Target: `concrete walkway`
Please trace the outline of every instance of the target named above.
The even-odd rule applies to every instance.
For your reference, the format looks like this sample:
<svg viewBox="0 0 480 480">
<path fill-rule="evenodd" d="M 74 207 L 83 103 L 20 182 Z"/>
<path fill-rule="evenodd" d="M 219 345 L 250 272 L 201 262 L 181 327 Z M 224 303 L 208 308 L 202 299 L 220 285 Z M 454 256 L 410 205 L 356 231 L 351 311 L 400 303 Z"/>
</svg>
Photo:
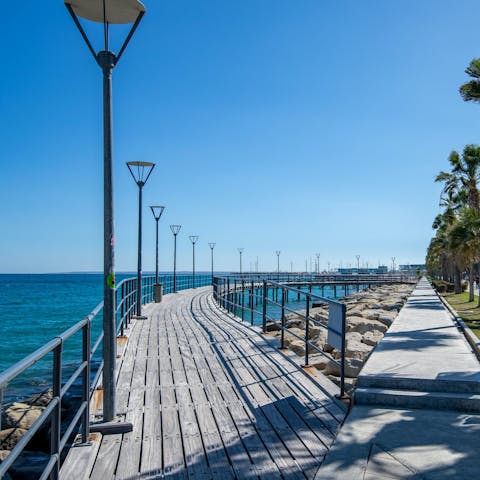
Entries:
<svg viewBox="0 0 480 480">
<path fill-rule="evenodd" d="M 427 281 L 421 280 L 392 326 L 370 357 L 358 378 L 358 386 L 355 397 L 355 405 L 316 477 L 323 480 L 362 479 L 465 479 L 480 478 L 480 465 L 478 454 L 480 447 L 480 365 L 463 336 Z"/>
</svg>

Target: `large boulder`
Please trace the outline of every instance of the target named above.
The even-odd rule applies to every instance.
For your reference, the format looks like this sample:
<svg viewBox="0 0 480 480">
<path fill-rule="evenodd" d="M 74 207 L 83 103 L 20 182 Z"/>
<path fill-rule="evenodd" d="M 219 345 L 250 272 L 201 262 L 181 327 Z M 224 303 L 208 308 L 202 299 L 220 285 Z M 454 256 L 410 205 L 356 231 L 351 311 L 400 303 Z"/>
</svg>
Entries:
<svg viewBox="0 0 480 480">
<path fill-rule="evenodd" d="M 369 331 L 373 331 L 375 330 L 380 331 L 383 333 L 387 332 L 388 327 L 382 323 L 377 320 L 370 320 L 362 318 L 354 317 L 347 317 L 347 332 L 358 332 L 364 334 Z"/>
<path fill-rule="evenodd" d="M 364 363 L 360 360 L 355 358 L 345 358 L 345 376 L 352 378 L 356 377 L 360 371 Z M 341 373 L 340 365 L 338 365 L 331 360 L 325 367 L 323 371 L 324 375 L 331 375 L 339 377 Z"/>
<path fill-rule="evenodd" d="M 345 351 L 345 356 L 348 358 L 354 358 L 365 362 L 369 355 L 373 347 L 359 341 L 354 340 L 348 342 Z"/>
<path fill-rule="evenodd" d="M 26 429 L 16 428 L 10 428 L 0 431 L 0 450 L 12 450 L 15 446 L 25 434 L 27 431 Z"/>
<path fill-rule="evenodd" d="M 374 347 L 375 346 L 380 342 L 384 335 L 382 332 L 378 331 L 369 331 L 364 334 L 362 338 L 362 342 L 366 344 Z"/>
<path fill-rule="evenodd" d="M 37 394 L 22 402 L 29 405 L 44 407 L 45 407 L 51 402 L 53 397 L 53 393 L 52 389 L 48 389 L 38 394 Z"/>
<path fill-rule="evenodd" d="M 14 402 L 5 411 L 5 424 L 9 427 L 14 428 L 29 429 L 39 417 L 43 411 L 44 407 L 29 405 L 24 403 Z"/>
</svg>

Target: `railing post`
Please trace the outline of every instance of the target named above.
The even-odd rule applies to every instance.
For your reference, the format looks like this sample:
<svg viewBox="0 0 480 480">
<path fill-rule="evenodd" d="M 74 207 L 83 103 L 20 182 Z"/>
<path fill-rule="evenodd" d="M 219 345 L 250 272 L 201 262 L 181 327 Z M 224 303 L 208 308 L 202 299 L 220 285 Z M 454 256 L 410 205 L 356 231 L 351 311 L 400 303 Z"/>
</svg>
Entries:
<svg viewBox="0 0 480 480">
<path fill-rule="evenodd" d="M 262 301 L 263 305 L 262 310 L 262 328 L 264 334 L 266 331 L 266 321 L 267 301 L 267 297 L 268 293 L 267 288 L 267 284 L 265 280 L 263 282 L 263 296 Z"/>
<path fill-rule="evenodd" d="M 234 314 L 236 314 L 237 308 L 237 300 L 238 302 L 237 293 L 237 282 L 235 277 L 234 282 L 233 300 L 234 308 Z"/>
<path fill-rule="evenodd" d="M 345 359 L 346 337 L 346 305 L 342 304 L 342 329 L 341 352 L 341 371 L 340 394 L 340 398 L 345 398 Z"/>
<path fill-rule="evenodd" d="M 309 326 L 310 304 L 310 297 L 308 294 L 306 297 L 306 313 L 305 334 L 305 367 L 309 366 Z"/>
<path fill-rule="evenodd" d="M 241 317 L 243 322 L 244 320 L 244 307 L 245 301 L 244 303 L 245 297 L 244 299 L 245 289 L 245 281 L 246 280 L 242 279 L 242 290 L 241 307 L 242 312 Z"/>
<path fill-rule="evenodd" d="M 254 319 L 254 295 L 254 282 L 252 279 L 251 284 L 250 299 L 251 317 L 250 322 L 253 327 Z"/>
<path fill-rule="evenodd" d="M 82 443 L 87 444 L 89 432 L 90 412 L 89 408 L 90 402 L 90 385 L 91 363 L 91 353 L 90 349 L 91 341 L 91 320 L 89 319 L 83 328 L 82 333 L 83 349 L 82 347 L 83 360 L 86 364 L 83 373 L 83 384 L 82 401 L 85 402 L 85 409 L 83 414 L 82 431 Z"/>
<path fill-rule="evenodd" d="M 281 342 L 281 349 L 285 349 L 285 312 L 285 297 L 283 287 L 281 290 Z"/>
<path fill-rule="evenodd" d="M 230 279 L 227 279 L 227 312 L 231 312 L 231 301 L 230 284 Z"/>
<path fill-rule="evenodd" d="M 122 283 L 121 288 L 121 297 L 120 301 L 121 305 L 120 313 L 121 317 L 121 336 L 124 336 L 124 332 L 125 318 L 125 287 L 125 283 Z"/>
<path fill-rule="evenodd" d="M 57 461 L 50 475 L 50 479 L 58 479 L 60 467 L 60 450 L 61 428 L 61 393 L 62 371 L 62 354 L 63 340 L 60 339 L 60 344 L 53 350 L 53 381 L 52 383 L 53 389 L 52 401 L 56 399 L 58 402 L 56 407 L 51 416 L 51 441 L 50 452 L 51 456 L 57 456 Z"/>
</svg>

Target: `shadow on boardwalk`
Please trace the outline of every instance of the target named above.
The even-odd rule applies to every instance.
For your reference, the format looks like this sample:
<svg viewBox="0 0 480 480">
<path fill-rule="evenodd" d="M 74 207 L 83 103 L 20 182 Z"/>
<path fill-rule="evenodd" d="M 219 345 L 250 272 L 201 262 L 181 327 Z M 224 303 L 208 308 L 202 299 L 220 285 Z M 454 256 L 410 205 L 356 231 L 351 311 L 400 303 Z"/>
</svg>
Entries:
<svg viewBox="0 0 480 480">
<path fill-rule="evenodd" d="M 457 480 L 478 478 L 479 473 L 478 460 L 478 452 L 480 448 L 480 416 L 451 411 L 443 411 L 384 408 L 369 406 L 356 406 L 349 418 L 328 457 L 328 465 L 320 469 L 316 479 L 321 480 L 340 480 L 358 478 L 369 480 L 386 478 L 391 479 L 430 480 L 453 479 Z M 357 477 L 358 472 L 362 472 L 362 477 Z"/>
</svg>

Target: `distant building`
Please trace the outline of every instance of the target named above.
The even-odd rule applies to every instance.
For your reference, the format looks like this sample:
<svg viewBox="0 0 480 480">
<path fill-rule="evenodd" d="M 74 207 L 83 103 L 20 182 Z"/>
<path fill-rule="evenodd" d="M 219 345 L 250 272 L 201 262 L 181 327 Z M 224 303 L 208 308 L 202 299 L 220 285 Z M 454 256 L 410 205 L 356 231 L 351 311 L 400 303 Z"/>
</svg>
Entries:
<svg viewBox="0 0 480 480">
<path fill-rule="evenodd" d="M 417 270 L 424 271 L 426 270 L 426 268 L 425 264 L 408 264 L 406 265 L 399 265 L 399 270 L 402 271 L 414 271 L 416 272 Z"/>
<path fill-rule="evenodd" d="M 360 269 L 354 268 L 338 268 L 337 270 L 339 274 L 343 274 L 346 275 L 351 274 L 355 275 L 360 274 L 384 274 L 388 273 L 388 267 L 384 265 L 372 268 L 358 268 Z"/>
</svg>

